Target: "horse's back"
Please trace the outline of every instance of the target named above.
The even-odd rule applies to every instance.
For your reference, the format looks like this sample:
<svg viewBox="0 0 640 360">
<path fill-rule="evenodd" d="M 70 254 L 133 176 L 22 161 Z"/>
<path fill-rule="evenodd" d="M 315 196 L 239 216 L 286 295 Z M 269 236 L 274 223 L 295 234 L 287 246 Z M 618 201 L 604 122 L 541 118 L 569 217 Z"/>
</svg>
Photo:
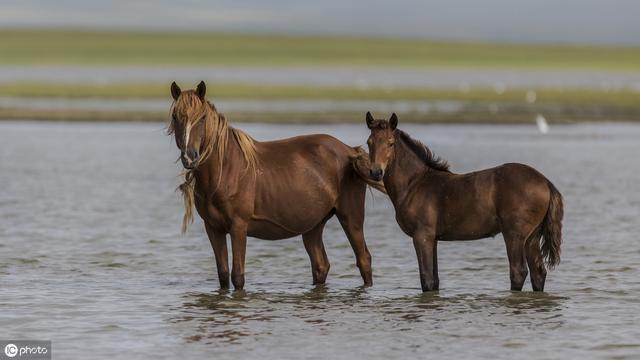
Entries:
<svg viewBox="0 0 640 360">
<path fill-rule="evenodd" d="M 345 144 L 333 136 L 326 134 L 312 134 L 310 135 L 305 135 L 276 140 L 272 141 L 260 142 L 260 146 L 264 152 L 286 152 L 304 155 L 323 155 L 327 154 L 346 158 L 354 152 L 353 148 Z"/>
<path fill-rule="evenodd" d="M 326 134 L 313 134 L 309 135 L 299 136 L 278 140 L 258 143 L 261 160 L 266 166 L 265 167 L 289 165 L 297 167 L 309 169 L 311 167 L 316 172 L 322 173 L 326 176 L 337 176 L 341 179 L 345 171 L 351 168 L 350 161 L 350 157 L 357 155 L 356 149 L 345 144 L 336 138 Z"/>
<path fill-rule="evenodd" d="M 528 165 L 519 163 L 507 163 L 495 168 L 496 174 L 496 181 L 498 185 L 521 191 L 531 191 L 531 187 L 537 188 L 541 187 L 547 190 L 549 181 L 543 174 L 534 168 Z"/>
</svg>

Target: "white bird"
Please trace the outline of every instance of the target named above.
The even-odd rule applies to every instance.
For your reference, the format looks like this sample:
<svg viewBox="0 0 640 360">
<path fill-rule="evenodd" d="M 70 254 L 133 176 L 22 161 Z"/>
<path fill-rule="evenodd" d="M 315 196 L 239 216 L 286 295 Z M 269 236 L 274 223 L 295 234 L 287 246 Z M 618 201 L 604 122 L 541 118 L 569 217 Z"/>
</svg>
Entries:
<svg viewBox="0 0 640 360">
<path fill-rule="evenodd" d="M 543 134 L 547 134 L 549 131 L 549 126 L 545 118 L 540 114 L 538 114 L 536 118 L 536 123 L 539 131 Z"/>
</svg>

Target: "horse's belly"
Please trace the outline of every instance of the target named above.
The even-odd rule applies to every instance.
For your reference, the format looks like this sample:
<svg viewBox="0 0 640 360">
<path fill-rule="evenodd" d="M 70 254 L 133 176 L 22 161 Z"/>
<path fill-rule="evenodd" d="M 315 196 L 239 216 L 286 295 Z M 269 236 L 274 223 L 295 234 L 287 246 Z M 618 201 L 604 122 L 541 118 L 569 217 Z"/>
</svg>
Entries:
<svg viewBox="0 0 640 360">
<path fill-rule="evenodd" d="M 455 232 L 445 233 L 439 236 L 438 235 L 438 240 L 445 241 L 459 241 L 476 240 L 485 238 L 492 237 L 500 233 L 500 230 L 496 228 L 492 229 L 482 229 L 485 231 L 469 232 L 463 232 L 457 233 Z"/>
<path fill-rule="evenodd" d="M 455 224 L 448 224 L 438 236 L 439 240 L 474 240 L 494 236 L 500 232 L 497 216 L 483 216 L 470 216 Z"/>
<path fill-rule="evenodd" d="M 248 231 L 251 236 L 263 239 L 272 240 L 284 239 L 289 238 L 309 232 L 325 220 L 331 214 L 333 206 L 330 202 L 323 203 L 319 202 L 309 204 L 305 201 L 300 200 L 299 202 L 293 201 L 284 205 L 284 207 L 275 208 L 270 212 L 262 211 L 253 215 L 249 225 Z"/>
<path fill-rule="evenodd" d="M 296 183 L 290 181 L 272 184 L 268 187 L 260 187 L 256 195 L 254 210 L 250 223 L 250 231 L 257 237 L 267 239 L 281 239 L 288 238 L 309 232 L 325 219 L 336 205 L 337 193 L 332 180 L 317 176 L 309 179 L 304 178 Z"/>
<path fill-rule="evenodd" d="M 299 232 L 294 229 L 288 229 L 279 224 L 274 223 L 268 220 L 253 220 L 249 223 L 248 232 L 248 236 L 249 236 L 265 240 L 278 240 L 285 239 L 297 236 L 301 234 L 301 232 Z"/>
</svg>

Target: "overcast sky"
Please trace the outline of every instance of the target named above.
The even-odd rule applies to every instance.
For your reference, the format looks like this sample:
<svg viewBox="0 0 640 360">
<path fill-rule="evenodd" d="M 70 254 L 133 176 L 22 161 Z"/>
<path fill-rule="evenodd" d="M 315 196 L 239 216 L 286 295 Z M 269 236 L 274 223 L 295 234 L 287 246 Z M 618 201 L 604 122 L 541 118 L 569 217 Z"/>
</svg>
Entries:
<svg viewBox="0 0 640 360">
<path fill-rule="evenodd" d="M 265 31 L 269 32 L 385 36 L 404 36 L 467 40 L 621 44 L 640 45 L 640 0 L 466 0 L 433 1 L 429 0 L 318 0 L 314 1 L 276 0 L 210 0 L 120 0 L 102 1 L 80 0 L 1 0 L 0 5 L 0 27 L 71 27 L 161 30 Z"/>
</svg>

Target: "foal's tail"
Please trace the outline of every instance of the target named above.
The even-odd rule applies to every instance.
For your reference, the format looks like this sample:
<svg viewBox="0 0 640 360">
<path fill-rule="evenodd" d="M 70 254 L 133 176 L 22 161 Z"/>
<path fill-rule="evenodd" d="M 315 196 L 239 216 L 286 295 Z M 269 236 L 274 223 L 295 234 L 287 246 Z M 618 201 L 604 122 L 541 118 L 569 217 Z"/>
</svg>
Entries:
<svg viewBox="0 0 640 360">
<path fill-rule="evenodd" d="M 550 182 L 548 182 L 549 189 L 551 193 L 548 211 L 543 221 L 542 228 L 543 240 L 541 248 L 542 254 L 546 261 L 547 267 L 552 268 L 559 264 L 560 260 L 562 237 L 563 201 L 562 196 L 555 186 Z"/>
<path fill-rule="evenodd" d="M 369 176 L 370 166 L 370 162 L 368 154 L 360 147 L 354 147 L 356 154 L 350 157 L 351 163 L 357 175 L 368 185 L 385 194 L 387 194 L 383 181 L 376 181 L 372 180 Z"/>
</svg>

